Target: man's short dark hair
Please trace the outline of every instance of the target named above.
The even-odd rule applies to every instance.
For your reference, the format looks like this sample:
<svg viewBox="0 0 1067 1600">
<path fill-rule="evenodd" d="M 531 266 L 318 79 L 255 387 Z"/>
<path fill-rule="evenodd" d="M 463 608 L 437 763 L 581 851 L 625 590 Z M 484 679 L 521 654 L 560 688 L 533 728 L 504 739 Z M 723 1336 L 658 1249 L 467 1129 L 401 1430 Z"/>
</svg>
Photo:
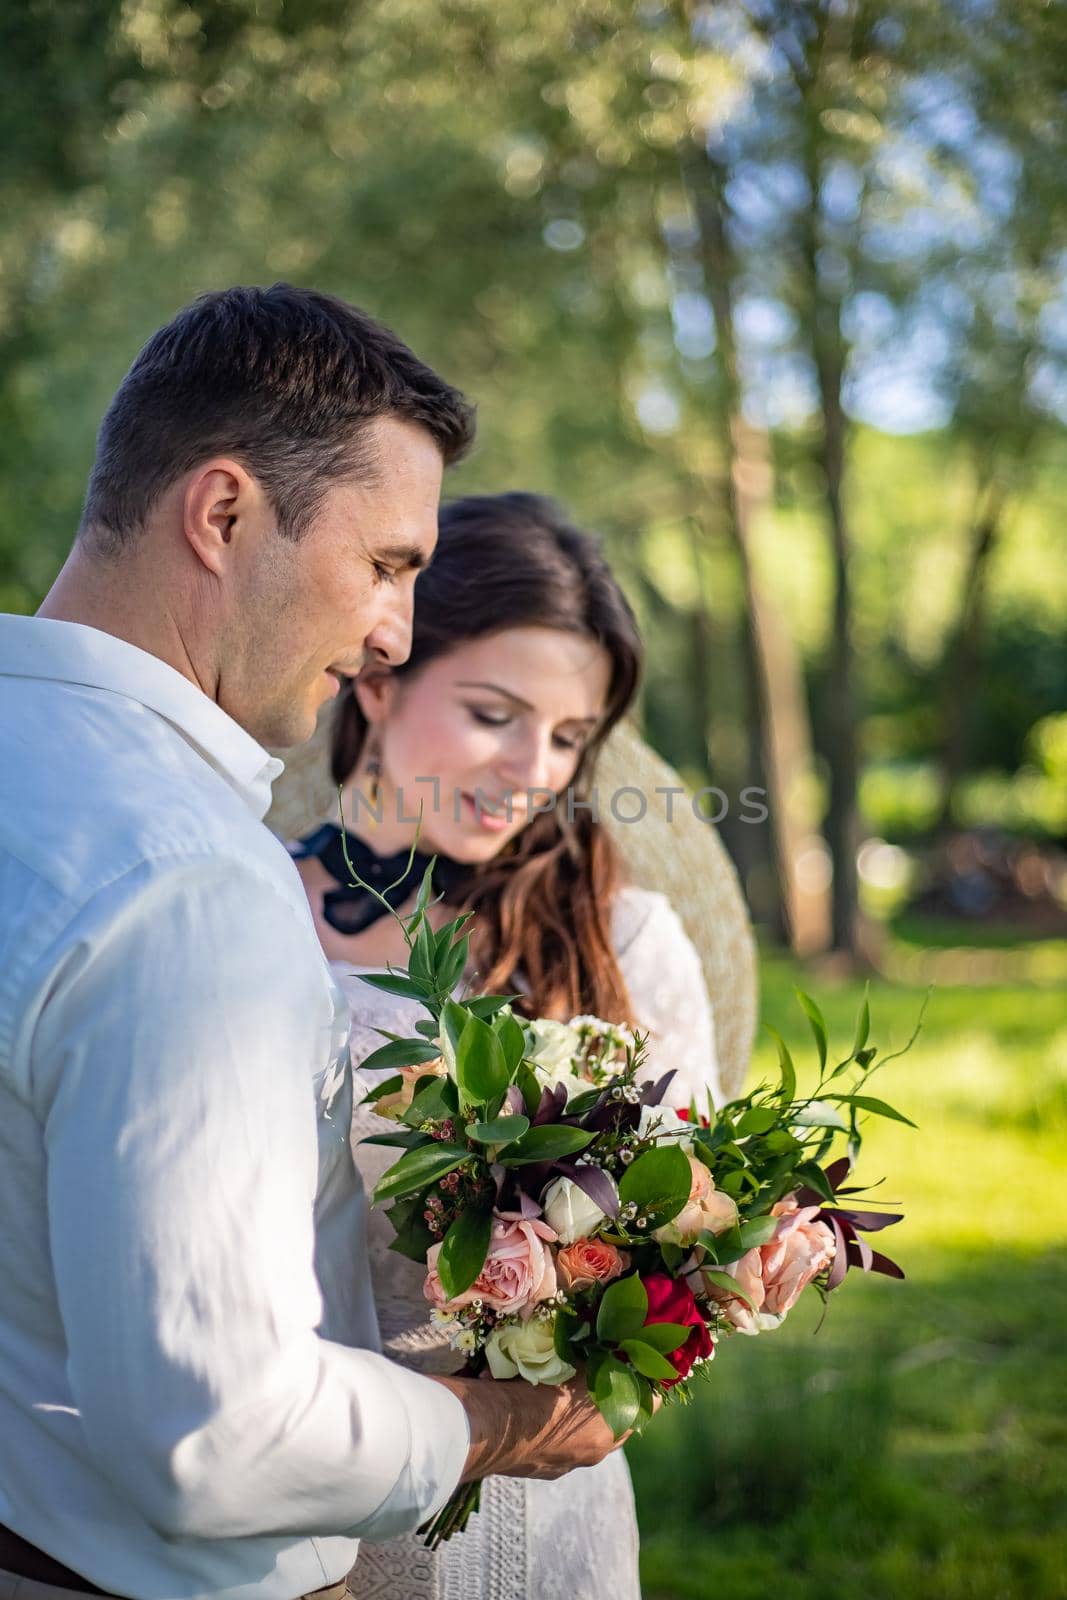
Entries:
<svg viewBox="0 0 1067 1600">
<path fill-rule="evenodd" d="M 331 482 L 375 470 L 365 431 L 374 418 L 390 416 L 422 425 L 436 443 L 447 466 L 461 457 L 474 436 L 473 410 L 460 393 L 419 360 L 395 334 L 362 311 L 336 297 L 279 282 L 270 288 L 236 287 L 203 295 L 150 338 L 124 378 L 102 422 L 79 532 L 103 552 L 116 552 L 140 531 L 158 498 L 185 472 L 215 455 L 233 455 L 259 480 L 274 505 L 281 534 L 297 539 L 312 521 Z"/>
</svg>

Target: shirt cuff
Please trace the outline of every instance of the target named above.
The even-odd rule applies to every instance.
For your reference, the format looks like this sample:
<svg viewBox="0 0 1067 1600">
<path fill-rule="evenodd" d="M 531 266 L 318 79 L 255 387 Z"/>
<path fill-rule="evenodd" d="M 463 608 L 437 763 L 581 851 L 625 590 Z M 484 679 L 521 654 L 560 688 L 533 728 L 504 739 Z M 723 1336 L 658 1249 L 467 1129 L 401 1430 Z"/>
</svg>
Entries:
<svg viewBox="0 0 1067 1600">
<path fill-rule="evenodd" d="M 388 1494 L 371 1515 L 363 1518 L 354 1533 L 371 1542 L 383 1542 L 415 1530 L 440 1512 L 460 1482 L 470 1449 L 470 1425 L 465 1406 L 446 1386 L 389 1362 L 389 1420 L 395 1429 L 400 1406 L 407 1418 L 408 1440 L 407 1457 Z"/>
</svg>

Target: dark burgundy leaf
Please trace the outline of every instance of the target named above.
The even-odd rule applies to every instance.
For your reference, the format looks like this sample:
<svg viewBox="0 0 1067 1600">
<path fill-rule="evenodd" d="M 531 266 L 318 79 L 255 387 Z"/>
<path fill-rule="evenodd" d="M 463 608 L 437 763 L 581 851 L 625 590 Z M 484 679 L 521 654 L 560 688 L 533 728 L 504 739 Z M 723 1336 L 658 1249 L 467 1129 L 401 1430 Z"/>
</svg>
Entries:
<svg viewBox="0 0 1067 1600">
<path fill-rule="evenodd" d="M 836 1244 L 836 1254 L 828 1277 L 827 1286 L 828 1290 L 832 1290 L 840 1285 L 846 1274 L 848 1267 L 846 1239 L 839 1224 L 832 1215 L 828 1220 L 835 1236 Z"/>
<path fill-rule="evenodd" d="M 676 1075 L 676 1071 L 673 1069 L 656 1080 L 645 1084 L 641 1092 L 640 1104 L 652 1106 L 661 1104 L 665 1094 L 671 1082 Z"/>
<path fill-rule="evenodd" d="M 572 1164 L 567 1174 L 572 1180 L 605 1214 L 614 1219 L 619 1216 L 620 1204 L 618 1192 L 614 1183 L 600 1168 L 586 1164 Z"/>
<path fill-rule="evenodd" d="M 879 1273 L 902 1280 L 906 1278 L 902 1268 L 889 1258 L 873 1250 L 872 1257 L 871 1271 Z"/>
</svg>

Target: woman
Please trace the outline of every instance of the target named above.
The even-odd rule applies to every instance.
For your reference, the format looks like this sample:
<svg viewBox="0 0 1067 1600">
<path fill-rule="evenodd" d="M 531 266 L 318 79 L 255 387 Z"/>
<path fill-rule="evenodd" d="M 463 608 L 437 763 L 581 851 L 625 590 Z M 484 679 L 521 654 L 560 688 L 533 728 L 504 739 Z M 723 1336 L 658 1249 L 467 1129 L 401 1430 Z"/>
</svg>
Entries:
<svg viewBox="0 0 1067 1600">
<path fill-rule="evenodd" d="M 554 504 L 529 494 L 463 499 L 442 510 L 437 555 L 418 583 L 411 655 L 401 669 L 366 669 L 338 705 L 332 752 L 333 779 L 342 787 L 347 838 L 328 825 L 293 847 L 321 940 L 352 1003 L 354 1065 L 382 1043 L 380 1030 L 408 1034 L 420 1013 L 413 1003 L 361 984 L 360 973 L 406 959 L 400 930 L 372 896 L 351 888 L 345 850 L 361 878 L 383 888 L 402 875 L 416 834 L 420 858 L 389 898 L 402 913 L 413 900 L 426 855 L 437 854 L 438 926 L 468 907 L 475 916 L 467 987 L 520 994 L 526 1013 L 563 1019 L 587 1012 L 649 1032 L 645 1074 L 676 1073 L 668 1100 L 679 1107 L 718 1089 L 710 1008 L 697 955 L 664 897 L 623 883 L 614 850 L 590 809 L 597 750 L 634 699 L 642 650 L 631 611 L 593 540 L 568 524 Z M 638 1597 L 636 1522 L 625 1460 L 618 1453 L 594 1469 L 575 1472 L 558 1483 L 493 1478 L 470 1528 L 431 1556 L 415 1538 L 361 1551 L 352 1590 L 402 1600 L 517 1600 L 568 1592 L 590 1600 Z M 420 1267 L 388 1250 L 392 1229 L 377 1211 L 371 1218 L 371 1255 L 384 1347 L 396 1358 L 427 1370 L 454 1370 L 456 1357 L 428 1321 Z M 370 1189 L 396 1152 L 357 1142 L 355 1155 Z M 355 1139 L 382 1129 L 372 1112 L 356 1110 Z"/>
</svg>

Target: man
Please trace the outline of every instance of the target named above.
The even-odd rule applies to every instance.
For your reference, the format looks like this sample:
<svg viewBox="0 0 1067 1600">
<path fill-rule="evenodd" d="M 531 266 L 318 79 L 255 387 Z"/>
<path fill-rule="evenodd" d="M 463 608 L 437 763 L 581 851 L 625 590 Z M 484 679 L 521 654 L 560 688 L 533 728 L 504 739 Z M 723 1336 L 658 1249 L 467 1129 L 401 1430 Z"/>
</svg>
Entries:
<svg viewBox="0 0 1067 1600">
<path fill-rule="evenodd" d="M 104 419 L 75 548 L 36 618 L 0 618 L 0 1522 L 0 1599 L 90 1592 L 142 1597 L 290 1600 L 311 1592 L 341 1593 L 360 1536 L 388 1539 L 433 1515 L 461 1479 L 497 1472 L 549 1476 L 601 1459 L 612 1443 L 599 1415 L 580 1392 L 422 1378 L 380 1356 L 363 1247 L 365 1208 L 347 1146 L 351 1091 L 344 1053 L 345 1024 L 292 863 L 261 822 L 279 766 L 264 750 L 308 737 L 320 706 L 366 658 L 396 664 L 407 655 L 414 578 L 433 553 L 441 472 L 470 442 L 473 418 L 461 397 L 370 318 L 332 298 L 282 285 L 207 295 L 149 340 Z"/>
</svg>

